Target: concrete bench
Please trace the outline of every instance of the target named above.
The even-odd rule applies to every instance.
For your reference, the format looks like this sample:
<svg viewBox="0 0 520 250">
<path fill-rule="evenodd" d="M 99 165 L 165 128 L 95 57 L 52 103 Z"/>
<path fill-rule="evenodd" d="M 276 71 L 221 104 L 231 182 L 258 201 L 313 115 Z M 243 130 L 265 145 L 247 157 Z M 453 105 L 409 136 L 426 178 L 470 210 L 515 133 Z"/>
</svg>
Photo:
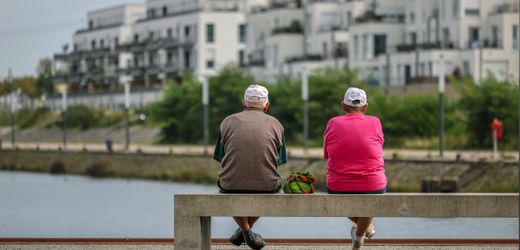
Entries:
<svg viewBox="0 0 520 250">
<path fill-rule="evenodd" d="M 174 195 L 174 226 L 175 250 L 199 249 L 210 250 L 211 222 L 211 216 L 254 216 L 279 217 L 417 217 L 518 217 L 518 194 L 501 194 L 453 193 L 449 194 L 415 193 L 389 193 L 381 195 L 334 195 L 318 193 L 310 195 L 269 194 L 188 194 Z"/>
</svg>

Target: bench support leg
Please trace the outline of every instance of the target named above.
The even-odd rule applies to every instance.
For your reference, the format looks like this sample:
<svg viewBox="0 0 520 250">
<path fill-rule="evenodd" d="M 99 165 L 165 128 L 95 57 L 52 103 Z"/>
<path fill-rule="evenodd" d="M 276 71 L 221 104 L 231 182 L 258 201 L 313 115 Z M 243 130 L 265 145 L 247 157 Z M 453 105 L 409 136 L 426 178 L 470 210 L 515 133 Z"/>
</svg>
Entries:
<svg viewBox="0 0 520 250">
<path fill-rule="evenodd" d="M 175 246 L 175 250 L 194 250 L 192 249 L 210 250 L 211 246 L 211 217 L 182 216 L 175 216 L 174 230 Z"/>
</svg>

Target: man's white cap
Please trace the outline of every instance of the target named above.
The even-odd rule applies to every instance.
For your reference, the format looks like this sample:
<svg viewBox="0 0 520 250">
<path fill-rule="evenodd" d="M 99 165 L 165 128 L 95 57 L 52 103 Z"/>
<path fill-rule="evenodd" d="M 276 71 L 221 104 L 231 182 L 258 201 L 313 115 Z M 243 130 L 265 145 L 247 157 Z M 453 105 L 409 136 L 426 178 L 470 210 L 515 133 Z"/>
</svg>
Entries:
<svg viewBox="0 0 520 250">
<path fill-rule="evenodd" d="M 361 89 L 353 87 L 349 87 L 351 88 L 348 88 L 344 96 L 344 101 L 342 102 L 348 106 L 357 107 L 361 107 L 367 104 L 367 97 L 365 91 Z"/>
<path fill-rule="evenodd" d="M 244 96 L 244 100 L 245 102 L 254 103 L 259 103 L 266 104 L 268 101 L 268 90 L 264 87 L 260 85 L 253 84 L 248 87 L 245 91 Z"/>
</svg>

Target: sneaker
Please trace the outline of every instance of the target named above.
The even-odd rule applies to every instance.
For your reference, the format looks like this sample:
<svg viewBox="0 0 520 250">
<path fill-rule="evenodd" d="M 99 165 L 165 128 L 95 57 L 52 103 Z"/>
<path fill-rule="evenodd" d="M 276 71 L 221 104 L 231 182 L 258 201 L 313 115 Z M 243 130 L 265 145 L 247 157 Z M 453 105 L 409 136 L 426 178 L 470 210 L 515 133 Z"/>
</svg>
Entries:
<svg viewBox="0 0 520 250">
<path fill-rule="evenodd" d="M 352 250 L 357 250 L 361 249 L 362 245 L 364 244 L 364 240 L 365 236 L 361 237 L 358 237 L 355 232 L 356 232 L 356 228 L 354 225 L 351 229 L 352 248 Z"/>
<path fill-rule="evenodd" d="M 242 232 L 245 242 L 249 247 L 253 249 L 258 250 L 262 249 L 266 244 L 261 235 L 255 233 L 251 231 L 247 232 Z"/>
<path fill-rule="evenodd" d="M 367 229 L 365 235 L 365 239 L 368 240 L 372 238 L 375 234 L 376 233 L 374 224 L 370 224 L 370 225 Z M 352 238 L 355 233 L 356 229 L 356 225 L 354 224 L 351 229 L 351 236 Z"/>
<path fill-rule="evenodd" d="M 229 239 L 230 242 L 235 245 L 238 246 L 242 245 L 245 241 L 244 242 L 244 237 L 240 228 L 237 228 L 234 233 Z"/>
<path fill-rule="evenodd" d="M 374 233 L 376 233 L 374 224 L 370 224 L 366 231 L 365 235 L 365 239 L 369 240 L 370 239 L 376 234 Z"/>
</svg>

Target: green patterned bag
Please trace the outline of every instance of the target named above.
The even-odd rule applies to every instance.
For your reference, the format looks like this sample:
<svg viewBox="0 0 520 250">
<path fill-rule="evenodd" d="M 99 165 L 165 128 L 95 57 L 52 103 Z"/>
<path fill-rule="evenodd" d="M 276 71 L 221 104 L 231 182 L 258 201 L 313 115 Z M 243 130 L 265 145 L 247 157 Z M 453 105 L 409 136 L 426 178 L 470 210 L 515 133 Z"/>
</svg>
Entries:
<svg viewBox="0 0 520 250">
<path fill-rule="evenodd" d="M 304 194 L 309 194 L 314 192 L 314 188 L 313 185 L 316 181 L 316 177 L 310 172 L 298 172 L 296 171 L 291 173 L 291 174 L 287 179 L 284 185 L 283 189 L 285 193 Z"/>
</svg>

